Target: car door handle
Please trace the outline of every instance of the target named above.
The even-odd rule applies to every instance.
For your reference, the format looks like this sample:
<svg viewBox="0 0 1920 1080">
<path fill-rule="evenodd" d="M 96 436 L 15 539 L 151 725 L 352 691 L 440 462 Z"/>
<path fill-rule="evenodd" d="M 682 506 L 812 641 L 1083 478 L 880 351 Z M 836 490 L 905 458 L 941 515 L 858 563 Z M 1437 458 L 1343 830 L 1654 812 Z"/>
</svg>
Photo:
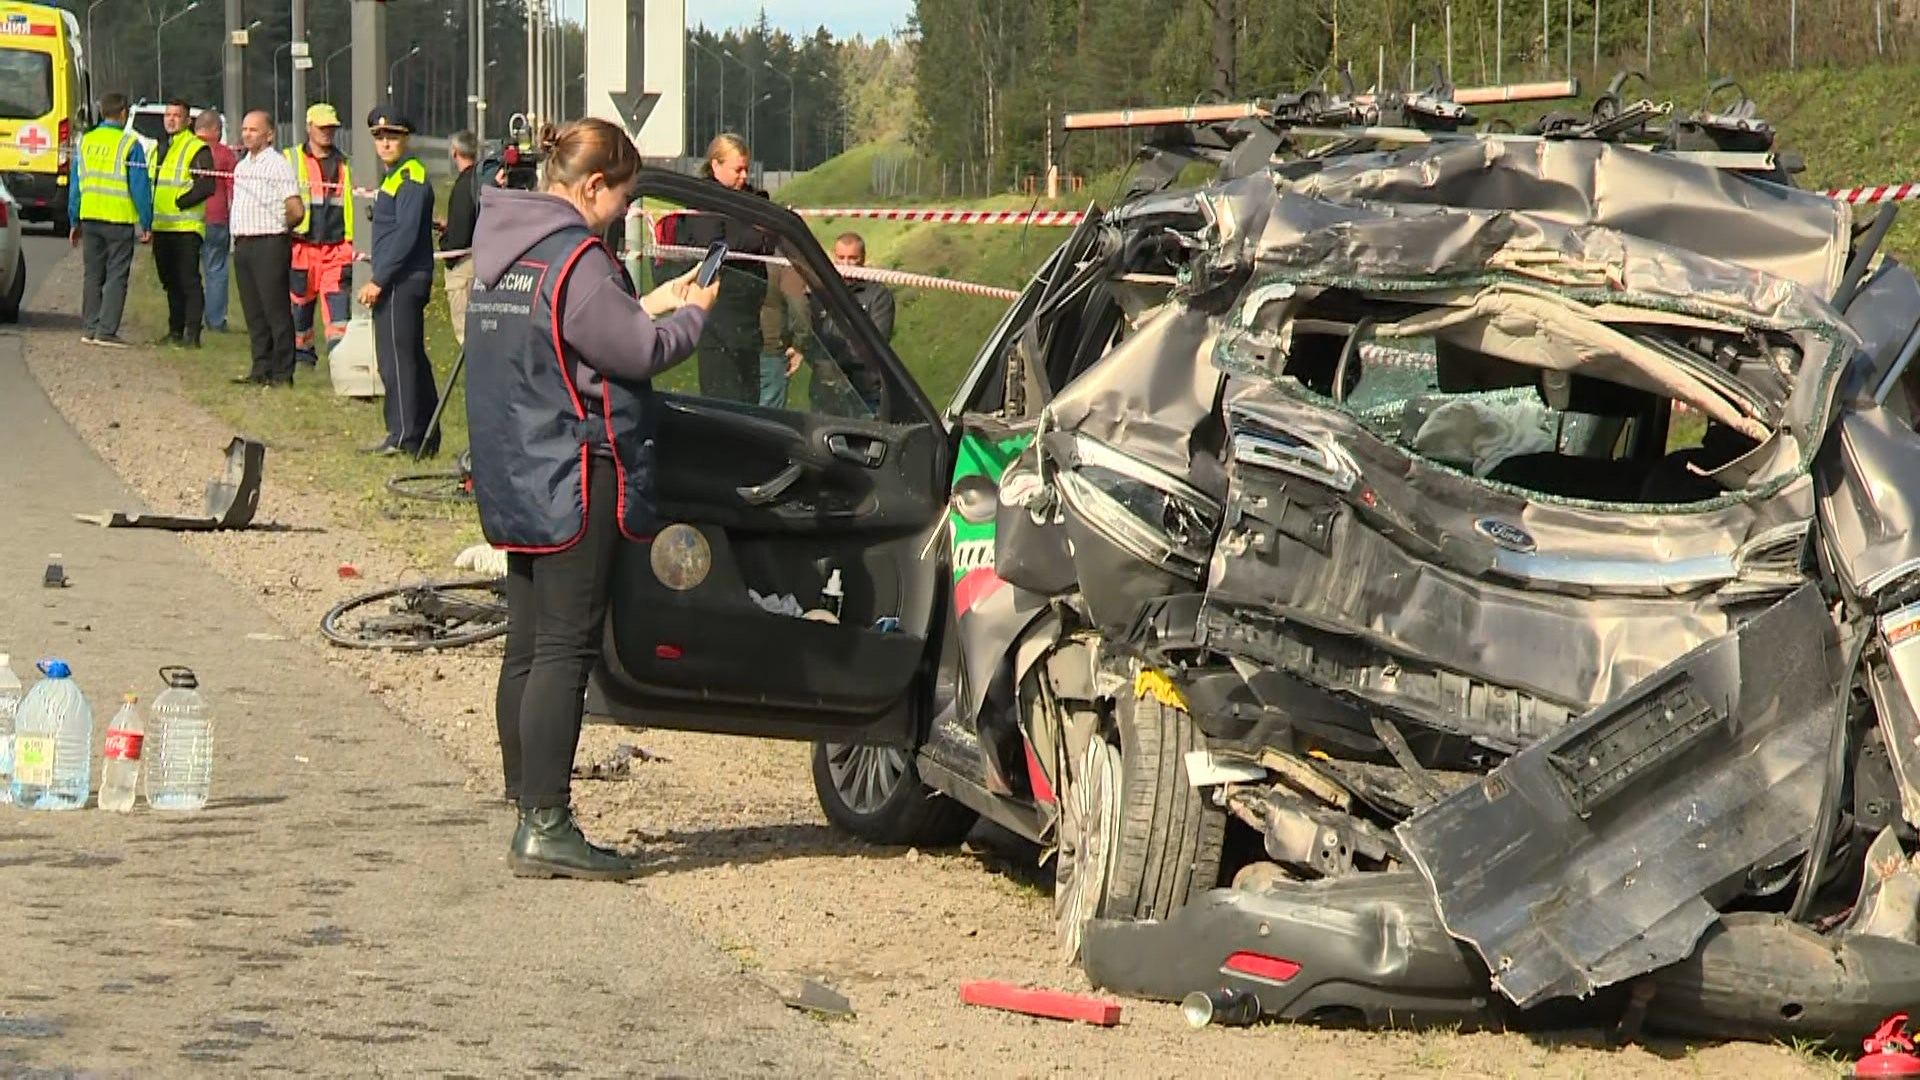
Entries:
<svg viewBox="0 0 1920 1080">
<path fill-rule="evenodd" d="M 876 468 L 884 462 L 887 452 L 885 441 L 864 435 L 836 433 L 827 437 L 826 444 L 831 454 L 836 458 L 868 468 Z"/>
<path fill-rule="evenodd" d="M 749 506 L 760 507 L 768 505 L 779 499 L 798 483 L 805 471 L 800 464 L 789 464 L 785 469 L 761 485 L 737 487 L 735 492 Z"/>
</svg>

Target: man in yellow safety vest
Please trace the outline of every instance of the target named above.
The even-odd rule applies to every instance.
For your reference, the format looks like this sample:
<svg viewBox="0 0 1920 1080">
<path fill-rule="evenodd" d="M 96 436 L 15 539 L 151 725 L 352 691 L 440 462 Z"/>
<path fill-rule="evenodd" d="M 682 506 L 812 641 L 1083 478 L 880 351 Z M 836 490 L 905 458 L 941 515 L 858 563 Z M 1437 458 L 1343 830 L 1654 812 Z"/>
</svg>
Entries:
<svg viewBox="0 0 1920 1080">
<path fill-rule="evenodd" d="M 206 301 L 201 265 L 201 249 L 206 234 L 205 205 L 216 189 L 212 155 L 206 143 L 189 129 L 190 105 L 178 98 L 166 104 L 163 121 L 167 139 L 159 151 L 160 165 L 154 179 L 153 250 L 157 273 L 168 298 L 168 332 L 157 344 L 199 348 Z"/>
<path fill-rule="evenodd" d="M 82 342 L 121 349 L 129 345 L 119 335 L 136 242 L 147 242 L 151 237 L 153 206 L 148 164 L 143 146 L 127 125 L 129 103 L 125 94 L 109 93 L 100 100 L 100 122 L 81 139 L 80 152 L 72 157 L 69 189 L 70 243 L 83 249 Z"/>
<path fill-rule="evenodd" d="M 316 305 L 320 308 L 329 351 L 345 334 L 351 314 L 347 289 L 354 258 L 355 209 L 350 166 L 334 145 L 340 119 L 334 106 L 322 102 L 307 109 L 307 138 L 304 144 L 284 151 L 294 169 L 308 213 L 293 231 L 291 293 L 297 362 L 317 365 L 314 325 Z"/>
</svg>

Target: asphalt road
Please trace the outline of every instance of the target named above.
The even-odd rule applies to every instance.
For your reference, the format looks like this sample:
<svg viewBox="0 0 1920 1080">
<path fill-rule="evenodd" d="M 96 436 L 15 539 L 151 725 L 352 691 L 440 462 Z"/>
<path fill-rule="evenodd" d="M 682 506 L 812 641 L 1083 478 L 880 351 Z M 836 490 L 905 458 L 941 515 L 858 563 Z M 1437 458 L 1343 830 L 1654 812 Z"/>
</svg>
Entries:
<svg viewBox="0 0 1920 1080">
<path fill-rule="evenodd" d="M 95 748 L 122 691 L 157 694 L 159 666 L 182 663 L 195 669 L 217 712 L 214 802 L 199 815 L 111 814 L 93 808 L 61 815 L 0 808 L 0 1075 L 54 1072 L 198 1077 L 215 1074 L 490 1076 L 569 1072 L 591 1075 L 864 1075 L 865 1066 L 831 1031 L 780 1006 L 767 990 L 633 886 L 514 881 L 504 865 L 509 813 L 465 791 L 465 774 L 305 642 L 288 640 L 265 611 L 169 534 L 80 525 L 71 514 L 140 505 L 49 404 L 22 361 L 22 350 L 71 350 L 76 365 L 92 354 L 77 342 L 76 298 L 31 303 L 27 327 L 0 334 L 0 645 L 26 679 L 36 658 L 68 659 L 96 714 Z M 31 281 L 66 253 L 65 240 L 34 236 L 26 250 Z M 41 587 L 48 554 L 60 553 L 72 586 L 57 591 Z"/>
</svg>

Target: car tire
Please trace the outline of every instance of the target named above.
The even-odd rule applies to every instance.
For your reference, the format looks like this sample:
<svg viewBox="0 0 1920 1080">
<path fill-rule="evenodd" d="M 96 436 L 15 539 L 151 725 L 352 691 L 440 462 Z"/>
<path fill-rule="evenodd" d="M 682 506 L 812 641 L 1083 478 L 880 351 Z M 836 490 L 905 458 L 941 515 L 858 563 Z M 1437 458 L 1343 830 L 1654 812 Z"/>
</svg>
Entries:
<svg viewBox="0 0 1920 1080">
<path fill-rule="evenodd" d="M 0 298 L 0 323 L 13 324 L 20 321 L 26 288 L 27 272 L 24 252 L 18 252 L 11 284 L 5 296 Z"/>
<path fill-rule="evenodd" d="M 1218 885 L 1226 827 L 1226 812 L 1211 805 L 1188 781 L 1184 755 L 1206 747 L 1203 737 L 1187 713 L 1153 695 L 1122 694 L 1099 729 L 1071 767 L 1063 768 L 1058 799 L 1061 810 L 1060 860 L 1056 868 L 1056 932 L 1062 958 L 1070 963 L 1079 957 L 1084 925 L 1093 918 L 1136 921 L 1165 919 L 1195 896 Z"/>
<path fill-rule="evenodd" d="M 819 742 L 814 744 L 811 769 L 817 800 L 832 826 L 871 844 L 894 847 L 944 848 L 958 845 L 973 828 L 978 816 L 966 807 L 928 787 L 920 777 L 913 752 L 884 747 L 856 746 Z"/>
</svg>

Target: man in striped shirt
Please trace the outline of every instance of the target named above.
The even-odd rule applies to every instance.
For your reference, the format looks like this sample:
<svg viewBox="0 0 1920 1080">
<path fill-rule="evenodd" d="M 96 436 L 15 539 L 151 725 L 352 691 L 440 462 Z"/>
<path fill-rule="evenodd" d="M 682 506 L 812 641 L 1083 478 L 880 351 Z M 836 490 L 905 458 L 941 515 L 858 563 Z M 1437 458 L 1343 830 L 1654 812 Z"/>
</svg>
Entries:
<svg viewBox="0 0 1920 1080">
<path fill-rule="evenodd" d="M 246 151 L 235 167 L 230 226 L 234 239 L 233 268 L 252 345 L 252 367 L 248 375 L 235 378 L 235 383 L 291 387 L 295 368 L 294 332 L 290 296 L 291 258 L 291 228 L 303 219 L 306 210 L 292 164 L 273 148 L 272 121 L 264 111 L 247 113 L 240 132 Z"/>
</svg>

